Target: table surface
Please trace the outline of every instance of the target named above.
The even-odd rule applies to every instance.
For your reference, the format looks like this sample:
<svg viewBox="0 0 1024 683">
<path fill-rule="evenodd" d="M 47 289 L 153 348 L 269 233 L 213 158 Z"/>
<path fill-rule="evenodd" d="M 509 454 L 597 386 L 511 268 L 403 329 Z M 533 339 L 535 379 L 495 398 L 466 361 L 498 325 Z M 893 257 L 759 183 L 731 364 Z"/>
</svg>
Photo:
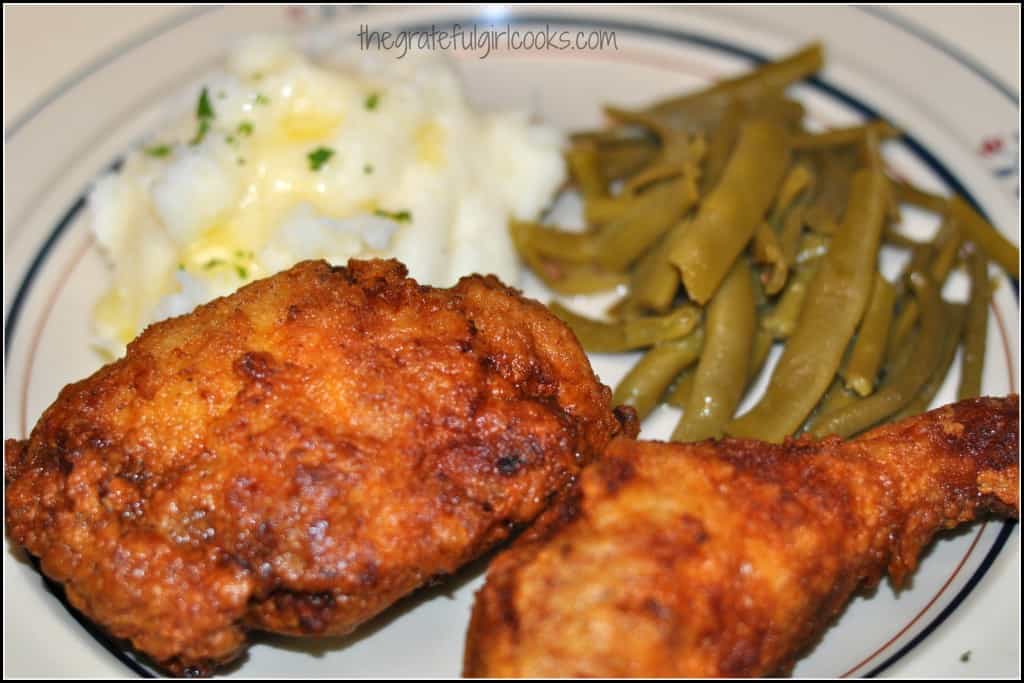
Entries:
<svg viewBox="0 0 1024 683">
<path fill-rule="evenodd" d="M 182 5 L 160 6 L 4 6 L 4 126 L 5 130 L 36 102 L 74 73 L 126 40 L 183 9 Z M 937 6 L 914 5 L 887 8 L 892 12 L 965 54 L 994 75 L 1015 92 L 1020 93 L 1020 6 L 1005 5 Z"/>
</svg>

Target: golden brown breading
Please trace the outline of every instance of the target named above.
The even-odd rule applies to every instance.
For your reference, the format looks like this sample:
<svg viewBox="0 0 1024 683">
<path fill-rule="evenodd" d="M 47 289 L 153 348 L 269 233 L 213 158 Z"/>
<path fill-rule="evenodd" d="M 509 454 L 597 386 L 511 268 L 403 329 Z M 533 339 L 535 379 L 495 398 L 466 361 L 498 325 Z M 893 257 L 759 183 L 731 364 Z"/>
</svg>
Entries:
<svg viewBox="0 0 1024 683">
<path fill-rule="evenodd" d="M 484 588 L 478 594 L 467 639 L 464 667 L 467 675 L 497 677 L 751 676 L 785 673 L 836 617 L 856 589 L 876 585 L 886 568 L 898 585 L 915 567 L 919 553 L 937 531 L 969 520 L 986 509 L 1016 516 L 1019 509 L 1019 403 L 1015 397 L 966 401 L 878 429 L 852 442 L 795 440 L 780 446 L 739 439 L 683 445 L 615 439 L 602 459 L 585 470 L 572 495 L 542 515 L 533 528 L 493 562 Z"/>
<path fill-rule="evenodd" d="M 7 522 L 11 537 L 40 559 L 44 572 L 64 584 L 69 601 L 84 613 L 176 673 L 202 673 L 239 655 L 251 628 L 294 634 L 343 634 L 435 576 L 453 571 L 533 519 L 622 428 L 610 405 L 610 391 L 598 381 L 572 332 L 546 309 L 491 277 L 469 276 L 448 291 L 418 286 L 397 261 L 351 261 L 346 269 L 309 261 L 180 317 L 151 326 L 129 348 L 126 357 L 65 388 L 26 440 L 6 442 Z M 635 420 L 623 413 L 624 433 L 636 434 Z"/>
</svg>

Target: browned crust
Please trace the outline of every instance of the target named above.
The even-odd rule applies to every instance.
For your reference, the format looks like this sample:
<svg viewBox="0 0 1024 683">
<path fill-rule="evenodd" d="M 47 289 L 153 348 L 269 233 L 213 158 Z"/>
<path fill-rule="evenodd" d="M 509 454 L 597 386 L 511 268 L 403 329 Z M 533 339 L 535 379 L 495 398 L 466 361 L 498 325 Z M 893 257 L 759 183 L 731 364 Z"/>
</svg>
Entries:
<svg viewBox="0 0 1024 683">
<path fill-rule="evenodd" d="M 432 577 L 451 572 L 534 518 L 622 428 L 610 407 L 610 391 L 597 380 L 573 334 L 543 307 L 490 277 L 469 276 L 447 291 L 417 285 L 396 261 L 351 261 L 346 269 L 309 261 L 198 309 L 192 314 L 153 325 L 129 346 L 126 357 L 63 389 L 26 440 L 5 444 L 6 514 L 9 536 L 39 558 L 44 572 L 64 584 L 70 602 L 85 614 L 176 672 L 206 671 L 240 654 L 249 628 L 300 634 L 344 634 Z M 624 419 L 626 433 L 635 435 L 635 420 Z"/>
<path fill-rule="evenodd" d="M 545 513 L 532 530 L 493 562 L 486 584 L 478 594 L 467 639 L 464 666 L 465 675 L 494 677 L 597 676 L 745 676 L 783 674 L 834 620 L 856 589 L 875 585 L 887 570 L 898 586 L 915 567 L 920 552 L 938 530 L 969 521 L 988 510 L 1016 517 L 1019 510 L 1019 410 L 1017 396 L 966 401 L 878 429 L 852 442 L 796 440 L 780 445 L 733 439 L 688 445 L 615 439 L 603 459 L 587 469 L 565 507 Z"/>
</svg>

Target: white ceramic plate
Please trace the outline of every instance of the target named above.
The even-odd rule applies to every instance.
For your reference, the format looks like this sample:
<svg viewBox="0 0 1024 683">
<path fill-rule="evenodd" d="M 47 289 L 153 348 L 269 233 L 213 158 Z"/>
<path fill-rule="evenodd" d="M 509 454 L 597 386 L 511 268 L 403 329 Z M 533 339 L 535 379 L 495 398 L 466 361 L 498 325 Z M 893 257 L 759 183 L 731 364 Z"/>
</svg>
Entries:
<svg viewBox="0 0 1024 683">
<path fill-rule="evenodd" d="M 904 141 L 890 145 L 886 156 L 893 170 L 937 191 L 958 191 L 973 200 L 1018 243 L 1018 97 L 971 64 L 874 12 L 845 8 L 510 9 L 438 8 L 265 8 L 188 10 L 84 71 L 7 130 L 4 303 L 5 321 L 5 437 L 22 437 L 64 384 L 86 376 L 101 364 L 88 345 L 88 311 L 106 285 L 106 269 L 89 236 L 83 197 L 89 182 L 156 122 L 161 97 L 211 68 L 234 38 L 259 30 L 332 31 L 351 41 L 362 23 L 379 30 L 482 21 L 519 27 L 615 31 L 618 49 L 589 52 L 497 52 L 482 60 L 478 54 L 454 53 L 472 98 L 486 106 L 527 108 L 568 129 L 599 125 L 601 103 L 641 104 L 747 67 L 753 60 L 782 54 L 813 38 L 825 41 L 830 55 L 822 78 L 797 90 L 820 125 L 838 125 L 881 114 L 909 133 Z M 869 598 L 858 598 L 794 672 L 801 676 L 924 675 L 1019 675 L 1019 531 L 1015 524 L 991 522 L 971 526 L 934 543 L 910 587 L 897 594 L 885 583 Z M 457 676 L 460 671 L 462 646 L 473 593 L 482 580 L 483 563 L 475 564 L 444 587 L 416 594 L 346 639 L 311 641 L 262 639 L 230 676 Z M 147 670 L 79 623 L 5 539 L 4 574 L 5 675 L 130 676 Z M 992 303 L 984 391 L 995 395 L 1019 390 L 1019 304 L 1016 286 L 1004 278 Z M 632 359 L 595 356 L 593 361 L 604 382 L 615 385 Z M 644 437 L 666 437 L 675 415 L 662 408 L 644 426 Z M 936 403 L 952 401 L 956 382 L 954 370 Z M 527 276 L 526 292 L 543 300 L 551 297 Z M 965 283 L 952 281 L 946 295 L 963 296 Z"/>
</svg>

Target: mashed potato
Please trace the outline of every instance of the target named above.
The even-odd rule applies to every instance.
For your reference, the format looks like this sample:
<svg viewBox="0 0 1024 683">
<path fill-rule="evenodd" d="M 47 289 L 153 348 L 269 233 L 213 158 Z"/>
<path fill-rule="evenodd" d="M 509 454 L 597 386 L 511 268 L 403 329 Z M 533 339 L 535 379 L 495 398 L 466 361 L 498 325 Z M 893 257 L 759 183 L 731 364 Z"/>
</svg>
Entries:
<svg viewBox="0 0 1024 683">
<path fill-rule="evenodd" d="M 186 112 L 128 157 L 120 169 L 97 180 L 89 199 L 95 236 L 113 265 L 113 284 L 94 310 L 96 329 L 105 348 L 115 355 L 149 323 L 188 311 L 199 304 L 312 257 L 343 265 L 352 256 L 395 256 L 404 262 L 419 281 L 444 287 L 471 272 L 494 273 L 512 285 L 518 281 L 518 263 L 506 229 L 508 217 L 529 218 L 543 210 L 564 178 L 560 135 L 552 129 L 531 123 L 524 113 L 480 113 L 469 106 L 451 67 L 442 58 L 427 56 L 361 58 L 343 68 L 311 60 L 283 38 L 257 37 L 240 44 L 228 58 L 226 69 L 204 80 L 189 96 Z"/>
</svg>

